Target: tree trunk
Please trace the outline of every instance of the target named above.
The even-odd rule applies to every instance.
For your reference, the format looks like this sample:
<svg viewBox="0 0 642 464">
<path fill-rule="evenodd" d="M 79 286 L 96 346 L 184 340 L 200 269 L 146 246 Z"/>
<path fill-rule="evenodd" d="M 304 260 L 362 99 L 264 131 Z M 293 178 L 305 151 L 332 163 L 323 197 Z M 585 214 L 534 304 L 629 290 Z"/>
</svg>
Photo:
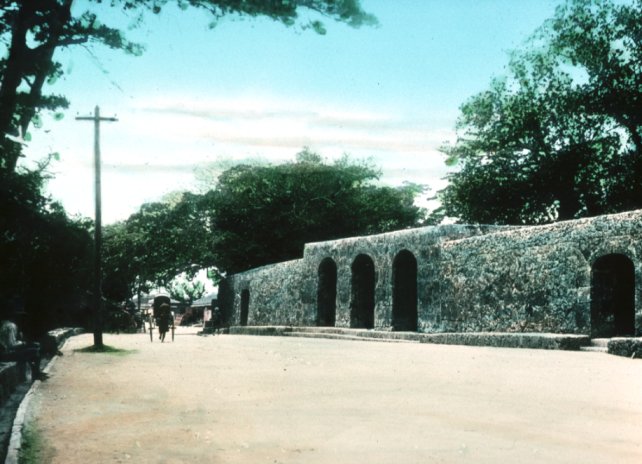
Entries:
<svg viewBox="0 0 642 464">
<path fill-rule="evenodd" d="M 29 126 L 41 102 L 43 86 L 53 66 L 53 57 L 65 27 L 71 17 L 71 0 L 66 0 L 61 6 L 56 2 L 38 4 L 29 2 L 19 2 L 19 9 L 15 16 L 11 32 L 11 43 L 5 69 L 0 87 L 0 168 L 10 172 L 14 171 L 21 153 L 21 146 L 6 138 L 7 134 L 16 136 L 19 128 L 22 134 L 26 134 Z M 27 46 L 27 32 L 37 24 L 46 27 L 49 33 L 47 38 L 37 47 L 32 49 Z M 26 77 L 32 77 L 29 94 L 21 111 L 17 106 L 18 100 L 18 89 Z"/>
<path fill-rule="evenodd" d="M 0 87 L 0 147 L 2 159 L 0 167 L 10 172 L 14 172 L 20 152 L 20 147 L 6 137 L 6 135 L 16 135 L 16 126 L 14 122 L 14 117 L 16 112 L 17 90 L 24 76 L 24 70 L 27 63 L 28 48 L 26 44 L 27 25 L 32 16 L 33 12 L 21 3 L 15 18 L 15 22 L 12 27 L 12 35 L 8 58 Z"/>
</svg>

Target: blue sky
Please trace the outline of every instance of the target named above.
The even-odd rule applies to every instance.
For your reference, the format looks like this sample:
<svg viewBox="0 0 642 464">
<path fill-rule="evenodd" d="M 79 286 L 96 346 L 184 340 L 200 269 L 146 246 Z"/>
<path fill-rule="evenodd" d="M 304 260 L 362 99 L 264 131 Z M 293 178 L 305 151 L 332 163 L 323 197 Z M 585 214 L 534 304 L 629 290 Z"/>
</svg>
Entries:
<svg viewBox="0 0 642 464">
<path fill-rule="evenodd" d="M 75 120 L 75 115 L 87 115 L 99 104 L 102 115 L 118 117 L 119 121 L 102 125 L 103 187 L 103 223 L 125 219 L 145 202 L 156 201 L 170 191 L 200 188 L 193 171 L 213 164 L 259 158 L 275 162 L 290 161 L 305 145 L 331 160 L 347 153 L 356 159 L 369 158 L 383 170 L 382 181 L 396 186 L 406 180 L 441 189 L 446 169 L 438 146 L 452 139 L 459 106 L 470 96 L 486 88 L 492 77 L 503 74 L 510 50 L 518 47 L 550 15 L 561 0 L 362 0 L 362 7 L 379 18 L 380 26 L 356 29 L 326 20 L 327 35 L 289 28 L 267 19 L 224 18 L 211 30 L 207 16 L 197 11 L 182 12 L 170 7 L 158 16 L 150 15 L 142 26 L 128 33 L 132 40 L 145 44 L 146 52 L 138 58 L 99 47 L 78 47 L 57 55 L 68 74 L 49 89 L 67 96 L 72 104 L 61 122 L 46 121 L 43 130 L 34 131 L 28 154 L 31 161 L 47 151 L 60 152 L 60 160 L 51 166 L 56 177 L 50 181 L 49 191 L 71 213 L 93 217 L 93 125 Z M 103 5 L 103 23 L 127 27 L 134 19 Z M 76 0 L 75 7 L 79 12 L 94 3 Z"/>
</svg>

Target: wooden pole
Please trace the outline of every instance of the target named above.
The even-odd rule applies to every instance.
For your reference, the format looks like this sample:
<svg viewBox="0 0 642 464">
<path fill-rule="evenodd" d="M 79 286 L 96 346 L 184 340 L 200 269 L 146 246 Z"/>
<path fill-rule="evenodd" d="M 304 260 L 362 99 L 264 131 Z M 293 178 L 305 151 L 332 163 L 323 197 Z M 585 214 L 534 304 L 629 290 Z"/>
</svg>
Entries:
<svg viewBox="0 0 642 464">
<path fill-rule="evenodd" d="M 116 117 L 101 117 L 99 106 L 96 105 L 94 115 L 83 117 L 76 117 L 76 120 L 88 120 L 94 122 L 94 158 L 95 180 L 95 229 L 94 233 L 95 249 L 94 274 L 94 345 L 99 348 L 103 348 L 103 342 L 102 331 L 103 327 L 102 312 L 102 232 L 101 205 L 101 169 L 100 146 L 100 123 L 103 121 L 117 121 Z"/>
</svg>

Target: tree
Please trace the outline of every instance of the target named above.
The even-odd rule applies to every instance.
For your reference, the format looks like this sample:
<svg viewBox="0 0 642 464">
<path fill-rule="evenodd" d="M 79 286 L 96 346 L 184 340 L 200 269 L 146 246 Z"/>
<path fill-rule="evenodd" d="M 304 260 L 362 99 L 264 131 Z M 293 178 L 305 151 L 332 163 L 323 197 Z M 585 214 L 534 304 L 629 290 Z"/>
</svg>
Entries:
<svg viewBox="0 0 642 464">
<path fill-rule="evenodd" d="M 185 192 L 175 197 L 173 202 L 145 204 L 126 221 L 106 226 L 104 241 L 104 289 L 106 297 L 118 301 L 123 301 L 139 291 L 146 291 L 152 286 L 167 286 L 178 275 L 184 273 L 191 278 L 199 269 L 211 267 L 211 252 L 206 248 L 208 230 L 205 217 L 200 210 L 200 196 Z"/>
<path fill-rule="evenodd" d="M 414 199 L 424 189 L 411 184 L 396 188 L 372 185 L 380 173 L 367 163 L 357 163 L 344 158 L 332 165 L 325 164 L 320 156 L 306 149 L 298 155 L 297 162 L 273 166 L 265 165 L 239 165 L 225 171 L 219 178 L 214 189 L 202 195 L 183 193 L 172 202 L 147 204 L 124 222 L 107 226 L 105 236 L 105 282 L 113 282 L 114 293 L 104 292 L 113 299 L 129 297 L 139 284 L 163 286 L 171 290 L 176 276 L 182 274 L 189 281 L 199 269 L 211 269 L 215 278 L 222 273 L 232 273 L 267 264 L 301 257 L 305 243 L 394 230 L 421 225 L 423 210 L 414 205 Z"/>
<path fill-rule="evenodd" d="M 87 298 L 91 286 L 93 250 L 88 222 L 68 219 L 62 207 L 40 194 L 45 178 L 43 164 L 39 169 L 31 171 L 19 171 L 11 175 L 0 173 L 0 260 L 0 309 L 5 310 L 9 301 L 14 301 L 28 313 L 28 325 L 23 329 L 33 337 L 38 337 L 58 324 L 86 324 L 85 314 L 77 310 Z"/>
<path fill-rule="evenodd" d="M 212 241 L 208 248 L 212 251 L 215 264 L 222 271 L 233 273 L 263 265 L 301 257 L 305 243 L 335 239 L 351 236 L 385 232 L 420 225 L 423 211 L 414 205 L 414 197 L 422 190 L 412 184 L 399 188 L 379 187 L 371 183 L 379 177 L 379 172 L 367 164 L 351 162 L 347 157 L 332 165 L 324 164 L 319 156 L 304 149 L 296 162 L 272 166 L 257 166 L 241 165 L 225 171 L 219 178 L 216 188 L 204 195 L 202 211 L 206 213 L 210 224 Z"/>
<path fill-rule="evenodd" d="M 192 303 L 202 297 L 205 293 L 205 287 L 203 282 L 196 280 L 187 279 L 185 275 L 183 274 L 170 281 L 167 287 L 172 298 L 190 307 Z"/>
<path fill-rule="evenodd" d="M 632 0 L 624 4 L 603 0 L 568 0 L 531 38 L 524 49 L 513 53 L 510 60 L 508 77 L 494 79 L 489 89 L 473 97 L 462 106 L 457 126 L 458 136 L 456 144 L 443 147 L 448 163 L 459 168 L 449 176 L 450 183 L 439 195 L 446 215 L 470 222 L 513 224 L 542 223 L 620 211 L 642 207 L 642 114 L 639 109 L 642 101 L 642 0 Z"/>
<path fill-rule="evenodd" d="M 107 25 L 90 8 L 92 3 L 102 3 L 102 0 L 87 0 L 87 9 L 76 14 L 72 10 L 73 0 L 0 0 L 0 39 L 7 44 L 5 57 L 0 60 L 0 170 L 13 172 L 16 168 L 21 146 L 9 138 L 25 134 L 38 112 L 42 110 L 55 110 L 68 105 L 64 96 L 43 95 L 43 86 L 63 75 L 63 67 L 55 59 L 55 51 L 62 48 L 89 43 L 97 43 L 132 54 L 140 54 L 144 50 L 141 45 L 128 41 L 123 32 Z M 376 19 L 363 11 L 358 0 L 177 0 L 178 5 L 184 9 L 191 7 L 205 10 L 210 13 L 214 22 L 224 16 L 234 14 L 250 17 L 265 16 L 289 26 L 297 24 L 302 28 L 311 28 L 319 33 L 326 33 L 322 21 L 314 19 L 305 24 L 299 17 L 301 10 L 307 10 L 320 16 L 343 22 L 354 27 L 375 23 Z M 171 0 L 111 0 L 112 7 L 138 13 L 140 23 L 146 13 L 158 14 Z"/>
</svg>

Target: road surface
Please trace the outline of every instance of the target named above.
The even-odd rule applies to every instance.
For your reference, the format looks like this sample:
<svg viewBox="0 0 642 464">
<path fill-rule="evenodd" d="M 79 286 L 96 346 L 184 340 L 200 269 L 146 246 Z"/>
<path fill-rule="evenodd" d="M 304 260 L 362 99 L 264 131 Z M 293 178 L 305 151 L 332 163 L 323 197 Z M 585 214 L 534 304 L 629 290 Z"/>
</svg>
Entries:
<svg viewBox="0 0 642 464">
<path fill-rule="evenodd" d="M 233 336 L 197 336 L 195 329 L 179 328 L 175 342 L 150 342 L 148 334 L 105 335 L 105 344 L 133 351 L 125 355 L 90 354 L 73 351 L 92 344 L 91 333 L 71 338 L 50 370 L 51 377 L 36 389 L 29 406 L 28 425 L 41 435 L 44 445 L 43 463 L 306 463 L 388 463 L 642 463 L 642 361 L 595 353 L 273 337 Z"/>
</svg>

